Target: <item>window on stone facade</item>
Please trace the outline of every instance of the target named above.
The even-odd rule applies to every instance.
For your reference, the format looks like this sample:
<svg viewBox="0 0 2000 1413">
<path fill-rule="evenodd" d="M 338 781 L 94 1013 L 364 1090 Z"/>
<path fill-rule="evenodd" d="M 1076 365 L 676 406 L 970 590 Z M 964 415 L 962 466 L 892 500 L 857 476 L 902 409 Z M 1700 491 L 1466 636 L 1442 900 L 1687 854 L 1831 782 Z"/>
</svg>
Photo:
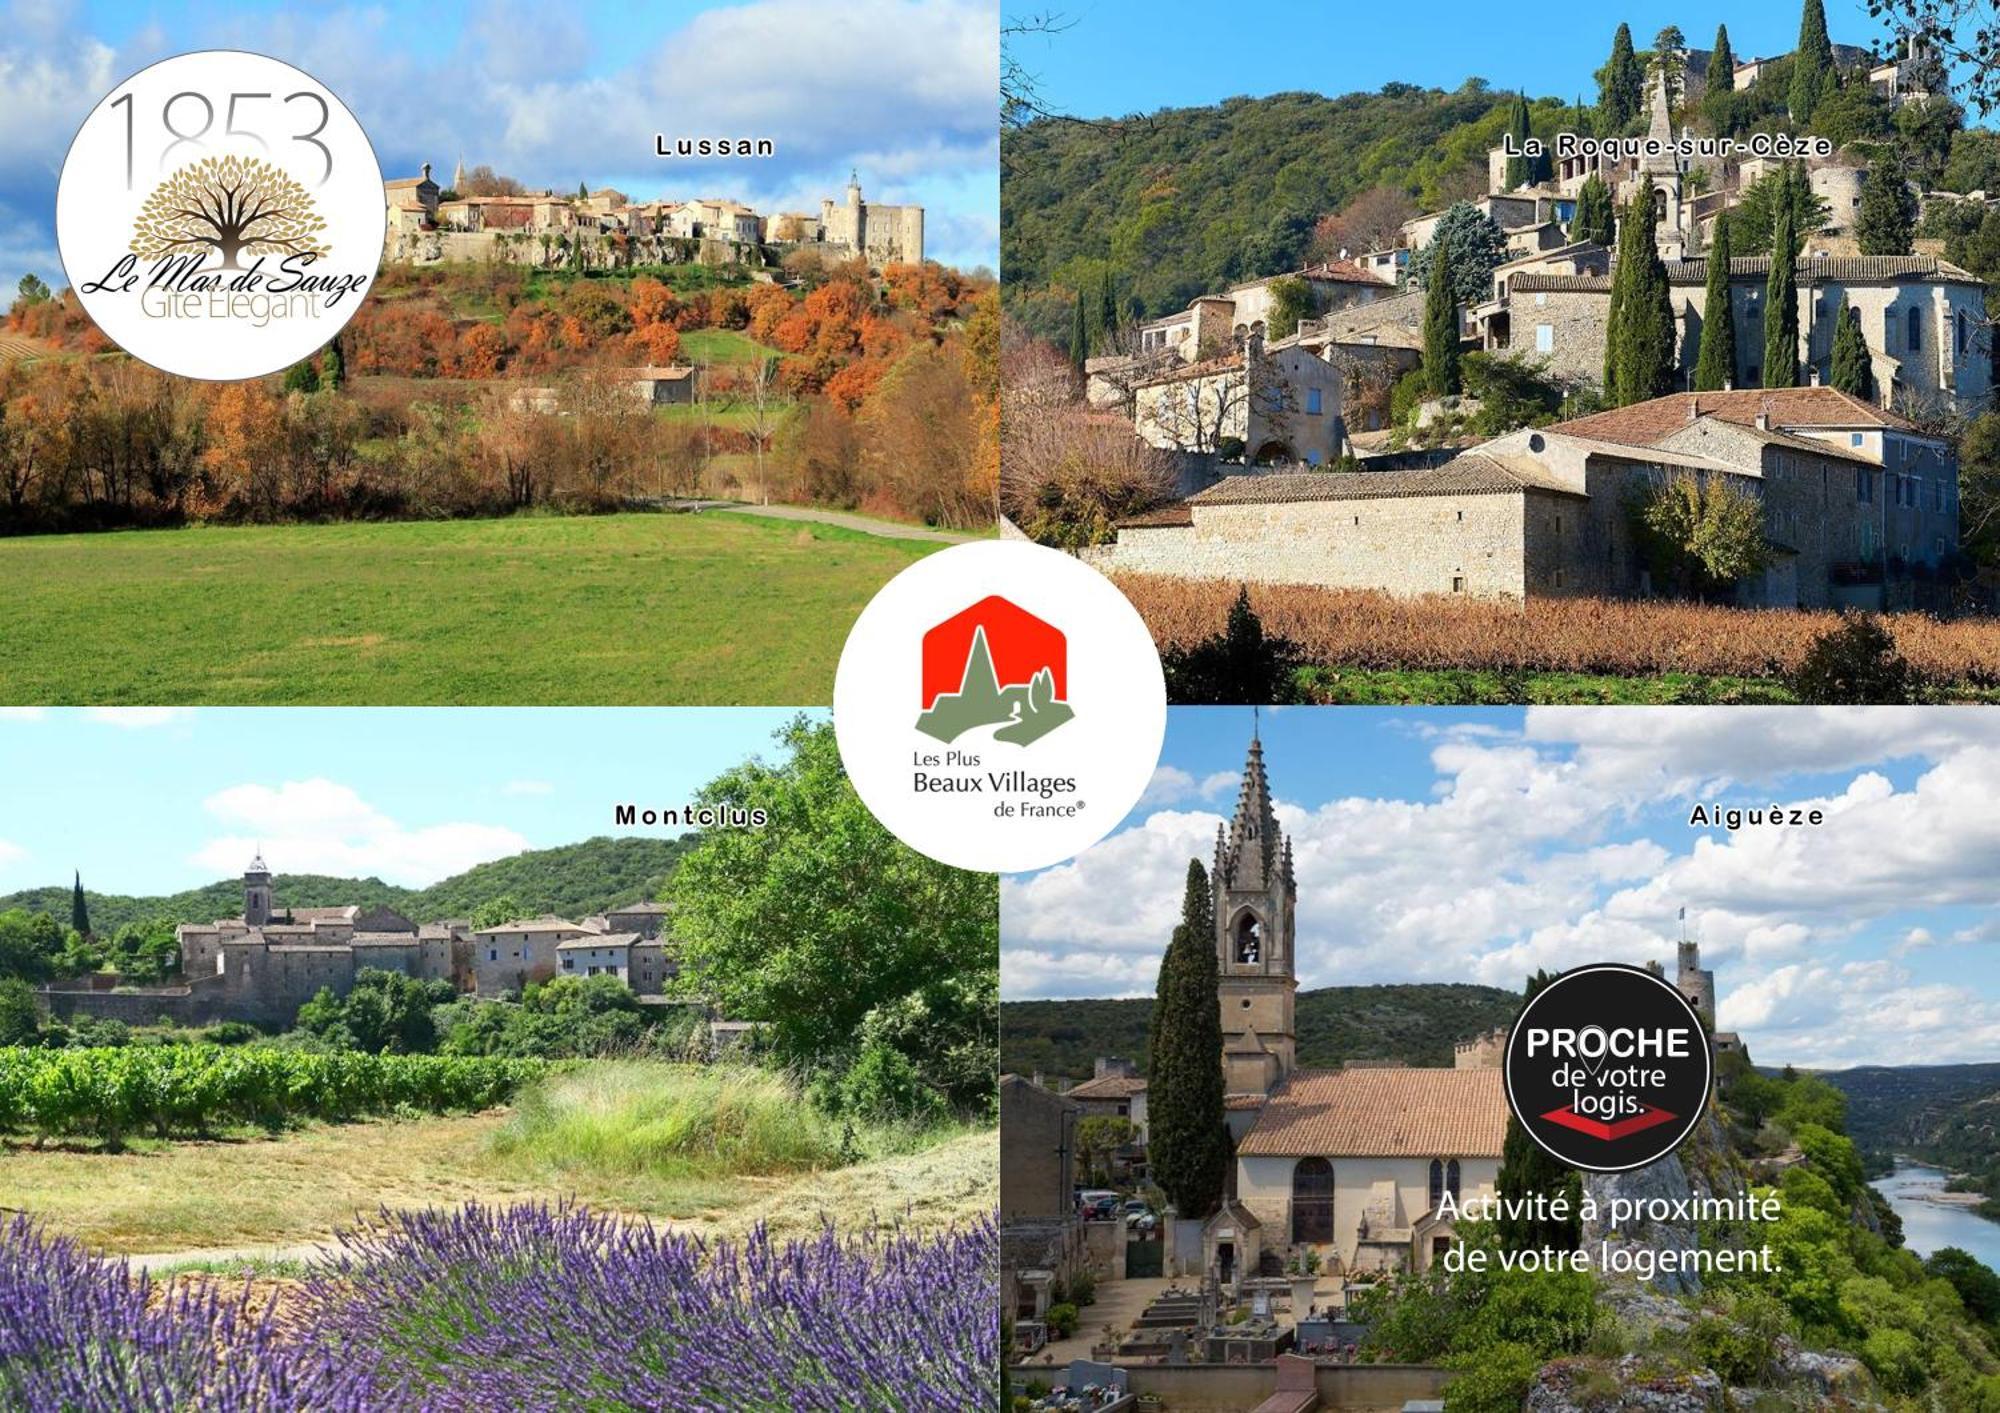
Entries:
<svg viewBox="0 0 2000 1413">
<path fill-rule="evenodd" d="M 1961 310 L 1954 315 L 1954 342 L 1955 352 L 1962 355 L 1966 352 L 1968 342 L 1967 323 L 1965 312 Z"/>
<path fill-rule="evenodd" d="M 1850 446 L 1857 448 L 1862 447 L 1864 440 L 1864 435 L 1860 432 L 1854 432 L 1850 434 Z"/>
<path fill-rule="evenodd" d="M 1254 964 L 1261 960 L 1262 925 L 1254 914 L 1246 912 L 1239 920 L 1236 930 L 1236 959 L 1239 963 Z"/>
<path fill-rule="evenodd" d="M 1329 1160 L 1317 1157 L 1300 1159 L 1294 1170 L 1292 1200 L 1292 1243 L 1297 1244 L 1326 1244 L 1334 1240 L 1334 1171 Z"/>
<path fill-rule="evenodd" d="M 1868 503 L 1872 501 L 1872 475 L 1867 469 L 1857 469 L 1856 474 L 1856 498 L 1858 503 Z"/>
<path fill-rule="evenodd" d="M 1318 416 L 1322 414 L 1322 390 L 1318 388 L 1308 388 L 1306 398 L 1306 409 L 1307 415 Z"/>
<path fill-rule="evenodd" d="M 1553 351 L 1553 326 L 1548 324 L 1538 324 L 1535 329 L 1535 350 L 1539 353 L 1548 353 Z"/>
<path fill-rule="evenodd" d="M 1922 351 L 1922 329 L 1921 310 L 1913 306 L 1907 312 L 1907 349 L 1911 352 Z"/>
<path fill-rule="evenodd" d="M 1466 581 L 1464 575 L 1453 575 L 1451 582 L 1451 591 L 1456 594 L 1465 592 L 1466 586 Z"/>
</svg>

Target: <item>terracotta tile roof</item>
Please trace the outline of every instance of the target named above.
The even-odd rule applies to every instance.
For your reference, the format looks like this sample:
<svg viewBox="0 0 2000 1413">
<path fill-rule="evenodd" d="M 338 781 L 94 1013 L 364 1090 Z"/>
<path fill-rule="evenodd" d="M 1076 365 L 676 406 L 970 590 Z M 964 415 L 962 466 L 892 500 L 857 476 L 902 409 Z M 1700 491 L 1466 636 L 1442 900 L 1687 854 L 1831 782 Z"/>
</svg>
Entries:
<svg viewBox="0 0 2000 1413">
<path fill-rule="evenodd" d="M 309 923 L 313 921 L 344 921 L 353 919 L 359 915 L 360 910 L 357 906 L 349 905 L 337 907 L 293 907 L 285 910 L 295 923 Z"/>
<path fill-rule="evenodd" d="M 1503 459 L 1472 450 L 1435 469 L 1349 472 L 1302 472 L 1233 476 L 1189 498 L 1186 504 L 1196 506 L 1406 498 L 1437 495 L 1508 494 L 1534 489 L 1581 494 L 1534 472 L 1517 458 Z"/>
<path fill-rule="evenodd" d="M 415 946 L 419 940 L 417 934 L 397 932 L 355 932 L 350 939 L 351 944 L 358 947 L 395 945 L 400 946 Z"/>
<path fill-rule="evenodd" d="M 1063 1091 L 1063 1097 L 1074 1099 L 1124 1099 L 1147 1092 L 1147 1082 L 1144 1078 L 1119 1075 L 1105 1075 L 1079 1084 Z"/>
<path fill-rule="evenodd" d="M 1237 1149 L 1244 1156 L 1497 1157 L 1501 1154 L 1508 1113 L 1499 1069 L 1352 1068 L 1334 1071 L 1297 1071 L 1273 1094 Z"/>
<path fill-rule="evenodd" d="M 1749 389 L 1695 393 L 1677 393 L 1555 425 L 1551 431 L 1629 445 L 1651 445 L 1701 416 L 1713 416 L 1721 420 L 1753 428 L 1760 412 L 1768 412 L 1771 426 L 1780 430 L 1813 427 L 1914 429 L 1909 420 L 1830 386 L 1783 389 Z"/>
<path fill-rule="evenodd" d="M 654 901 L 647 900 L 608 909 L 606 915 L 666 915 L 670 910 L 667 905 Z"/>
<path fill-rule="evenodd" d="M 1262 1108 L 1266 1102 L 1264 1096 L 1256 1094 L 1230 1094 L 1225 1096 L 1225 1108 L 1231 1110 L 1246 1110 Z"/>
<path fill-rule="evenodd" d="M 1371 271 L 1351 260 L 1341 261 L 1331 261 L 1308 267 L 1298 272 L 1301 277 L 1311 280 L 1359 284 L 1377 287 L 1394 287 L 1395 282 Z"/>
</svg>

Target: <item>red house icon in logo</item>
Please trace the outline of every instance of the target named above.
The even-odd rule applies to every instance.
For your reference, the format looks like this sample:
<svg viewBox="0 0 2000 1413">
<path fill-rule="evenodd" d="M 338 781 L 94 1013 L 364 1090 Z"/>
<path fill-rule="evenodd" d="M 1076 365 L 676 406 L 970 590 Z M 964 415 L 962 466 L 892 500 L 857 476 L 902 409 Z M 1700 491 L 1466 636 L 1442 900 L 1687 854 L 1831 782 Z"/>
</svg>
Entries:
<svg viewBox="0 0 2000 1413">
<path fill-rule="evenodd" d="M 921 707 L 918 729 L 948 743 L 971 729 L 997 725 L 993 738 L 1025 746 L 1073 717 L 1067 701 L 1067 650 L 1065 636 L 1059 629 L 996 594 L 981 600 L 926 632 L 922 640 Z"/>
</svg>

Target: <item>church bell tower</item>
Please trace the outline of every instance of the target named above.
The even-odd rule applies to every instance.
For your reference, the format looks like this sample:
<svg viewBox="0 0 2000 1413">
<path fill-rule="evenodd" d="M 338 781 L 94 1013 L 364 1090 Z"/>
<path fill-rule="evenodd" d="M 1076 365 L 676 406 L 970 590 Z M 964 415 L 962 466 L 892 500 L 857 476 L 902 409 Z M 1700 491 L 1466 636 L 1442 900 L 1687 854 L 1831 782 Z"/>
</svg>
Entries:
<svg viewBox="0 0 2000 1413">
<path fill-rule="evenodd" d="M 260 851 L 245 871 L 244 878 L 245 901 L 244 920 L 249 927 L 258 928 L 270 922 L 273 914 L 271 874 L 261 857 Z"/>
<path fill-rule="evenodd" d="M 1291 849 L 1274 816 L 1259 737 L 1254 730 L 1235 813 L 1226 835 L 1219 825 L 1212 876 L 1226 1091 L 1232 1095 L 1266 1097 L 1295 1068 L 1295 921 L 1296 887 Z"/>
</svg>

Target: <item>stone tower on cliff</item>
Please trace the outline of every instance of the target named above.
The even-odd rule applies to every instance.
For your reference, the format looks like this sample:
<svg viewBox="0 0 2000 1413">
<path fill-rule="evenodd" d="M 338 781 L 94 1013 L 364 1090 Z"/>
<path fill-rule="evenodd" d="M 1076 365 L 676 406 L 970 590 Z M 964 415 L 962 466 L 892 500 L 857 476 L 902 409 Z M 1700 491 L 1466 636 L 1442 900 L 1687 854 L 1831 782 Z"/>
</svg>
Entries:
<svg viewBox="0 0 2000 1413">
<path fill-rule="evenodd" d="M 1253 733 L 1235 813 L 1226 835 L 1219 825 L 1212 877 L 1226 1092 L 1233 1096 L 1266 1097 L 1295 1068 L 1295 926 L 1296 888 L 1291 847 L 1275 820 L 1259 737 Z"/>
</svg>

